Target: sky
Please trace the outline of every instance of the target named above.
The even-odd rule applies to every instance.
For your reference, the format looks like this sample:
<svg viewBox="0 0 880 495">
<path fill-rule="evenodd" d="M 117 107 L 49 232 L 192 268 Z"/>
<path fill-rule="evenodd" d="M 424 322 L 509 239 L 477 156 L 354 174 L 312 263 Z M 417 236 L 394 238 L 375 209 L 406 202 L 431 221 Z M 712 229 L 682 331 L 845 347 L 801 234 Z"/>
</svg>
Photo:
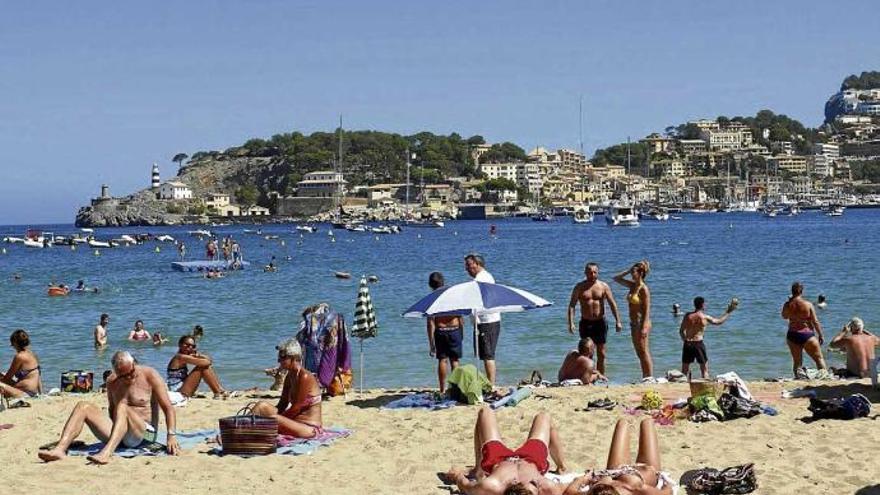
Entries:
<svg viewBox="0 0 880 495">
<path fill-rule="evenodd" d="M 741 1 L 737 2 L 561 1 L 275 1 L 81 2 L 4 2 L 0 32 L 0 224 L 72 223 L 77 209 L 108 184 L 113 195 L 125 195 L 148 186 L 152 162 L 158 162 L 164 180 L 178 168 L 170 160 L 176 153 L 229 148 L 253 138 L 294 131 L 333 130 L 342 114 L 345 129 L 370 129 L 408 134 L 423 131 L 483 136 L 490 142 L 511 141 L 523 147 L 579 148 L 579 100 L 583 98 L 583 140 L 587 152 L 693 119 L 754 114 L 765 107 L 814 127 L 822 123 L 824 103 L 848 74 L 880 69 L 880 31 L 858 20 L 876 16 L 875 2 Z"/>
</svg>

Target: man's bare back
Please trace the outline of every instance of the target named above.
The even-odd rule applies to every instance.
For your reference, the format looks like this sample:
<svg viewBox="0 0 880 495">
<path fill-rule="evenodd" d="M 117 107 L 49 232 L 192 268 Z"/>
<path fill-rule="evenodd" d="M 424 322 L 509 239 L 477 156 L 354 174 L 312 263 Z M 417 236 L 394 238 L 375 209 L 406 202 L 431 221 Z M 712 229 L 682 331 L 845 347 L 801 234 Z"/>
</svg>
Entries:
<svg viewBox="0 0 880 495">
<path fill-rule="evenodd" d="M 880 345 L 880 338 L 866 332 L 859 332 L 837 337 L 831 342 L 831 346 L 845 350 L 847 356 L 846 360 L 847 370 L 852 374 L 863 378 L 868 377 L 871 363 L 875 358 L 875 347 Z"/>
<path fill-rule="evenodd" d="M 690 341 L 699 341 L 703 340 L 704 333 L 708 323 L 705 314 L 701 311 L 694 311 L 686 314 L 683 319 L 681 327 L 683 340 Z"/>
</svg>

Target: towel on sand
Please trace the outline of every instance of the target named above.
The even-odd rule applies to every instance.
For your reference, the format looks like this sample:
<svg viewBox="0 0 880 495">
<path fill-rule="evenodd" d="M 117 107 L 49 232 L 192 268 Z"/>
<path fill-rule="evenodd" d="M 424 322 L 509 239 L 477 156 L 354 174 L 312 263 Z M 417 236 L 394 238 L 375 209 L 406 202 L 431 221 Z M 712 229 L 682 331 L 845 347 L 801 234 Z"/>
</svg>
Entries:
<svg viewBox="0 0 880 495">
<path fill-rule="evenodd" d="M 575 473 L 571 472 L 563 474 L 558 474 L 549 472 L 544 475 L 549 480 L 558 483 L 565 484 L 569 484 L 577 478 L 583 475 L 583 473 Z M 664 472 L 663 474 L 664 480 L 672 486 L 672 491 L 673 495 L 677 495 L 679 486 L 669 474 Z M 589 490 L 589 486 L 583 488 L 578 492 L 582 493 L 587 493 Z"/>
<path fill-rule="evenodd" d="M 429 392 L 418 393 L 410 394 L 390 402 L 382 407 L 382 409 L 395 409 L 422 408 L 432 410 L 446 409 L 458 405 L 457 401 L 443 398 L 439 399 L 435 397 L 433 393 Z"/>
<path fill-rule="evenodd" d="M 277 440 L 277 447 L 276 454 L 281 455 L 308 455 L 313 453 L 319 448 L 323 446 L 329 446 L 339 439 L 348 437 L 352 434 L 352 430 L 340 427 L 330 427 L 324 429 L 319 435 L 313 438 L 306 439 L 282 435 L 278 435 Z M 209 453 L 213 455 L 223 455 L 222 446 L 216 445 Z M 250 456 L 239 456 L 242 457 L 252 457 Z"/>
<path fill-rule="evenodd" d="M 163 456 L 167 455 L 165 448 L 167 437 L 166 432 L 160 432 L 155 442 L 144 441 L 136 447 L 130 448 L 121 445 L 116 449 L 115 454 L 121 457 L 130 458 L 141 456 Z M 191 449 L 211 438 L 216 437 L 220 431 L 213 429 L 205 429 L 186 432 L 178 432 L 176 436 L 181 449 Z M 105 446 L 103 442 L 88 444 L 77 442 L 72 445 L 68 451 L 68 455 L 83 456 L 97 454 Z"/>
</svg>

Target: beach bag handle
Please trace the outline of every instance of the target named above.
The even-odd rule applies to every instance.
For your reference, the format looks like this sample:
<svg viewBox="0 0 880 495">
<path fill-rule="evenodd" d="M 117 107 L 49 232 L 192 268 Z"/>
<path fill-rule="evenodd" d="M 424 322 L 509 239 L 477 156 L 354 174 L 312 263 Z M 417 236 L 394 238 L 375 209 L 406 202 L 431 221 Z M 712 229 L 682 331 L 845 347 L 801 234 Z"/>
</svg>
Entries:
<svg viewBox="0 0 880 495">
<path fill-rule="evenodd" d="M 254 407 L 257 405 L 257 402 L 250 402 L 237 411 L 234 417 L 234 426 L 238 427 L 242 425 L 253 425 L 257 416 L 253 412 Z"/>
</svg>

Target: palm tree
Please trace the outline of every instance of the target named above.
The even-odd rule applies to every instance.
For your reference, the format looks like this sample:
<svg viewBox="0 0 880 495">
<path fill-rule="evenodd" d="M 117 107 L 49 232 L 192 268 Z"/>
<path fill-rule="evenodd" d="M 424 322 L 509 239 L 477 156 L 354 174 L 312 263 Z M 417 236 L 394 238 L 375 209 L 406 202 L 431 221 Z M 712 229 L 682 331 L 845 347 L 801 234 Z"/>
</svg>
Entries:
<svg viewBox="0 0 880 495">
<path fill-rule="evenodd" d="M 177 153 L 172 159 L 172 161 L 177 163 L 179 168 L 181 167 L 183 161 L 187 159 L 188 155 L 184 153 Z"/>
</svg>

